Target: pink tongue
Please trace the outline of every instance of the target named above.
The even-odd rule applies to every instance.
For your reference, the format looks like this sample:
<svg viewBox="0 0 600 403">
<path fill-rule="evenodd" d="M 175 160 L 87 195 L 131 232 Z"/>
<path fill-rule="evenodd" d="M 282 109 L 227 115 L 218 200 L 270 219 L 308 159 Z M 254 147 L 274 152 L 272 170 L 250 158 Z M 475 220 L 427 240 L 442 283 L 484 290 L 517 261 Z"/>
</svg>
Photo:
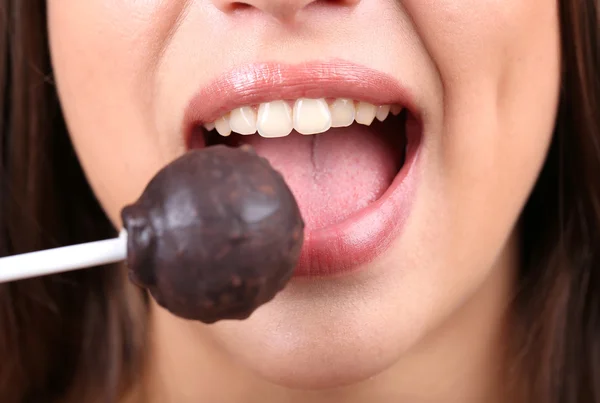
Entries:
<svg viewBox="0 0 600 403">
<path fill-rule="evenodd" d="M 311 229 L 324 227 L 339 222 L 378 199 L 389 186 L 399 169 L 397 153 L 384 137 L 369 127 L 355 124 L 346 128 L 332 129 L 325 133 L 314 136 L 304 136 L 294 131 L 287 137 L 275 139 L 265 139 L 256 135 L 244 138 L 245 142 L 251 144 L 261 156 L 266 157 L 274 167 L 282 173 L 298 202 L 307 227 Z"/>
</svg>

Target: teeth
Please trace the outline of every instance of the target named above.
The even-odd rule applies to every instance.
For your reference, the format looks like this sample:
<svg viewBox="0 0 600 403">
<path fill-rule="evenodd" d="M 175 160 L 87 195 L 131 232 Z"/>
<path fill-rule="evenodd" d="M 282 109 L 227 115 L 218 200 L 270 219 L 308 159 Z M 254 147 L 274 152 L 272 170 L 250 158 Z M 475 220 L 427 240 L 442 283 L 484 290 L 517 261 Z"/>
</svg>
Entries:
<svg viewBox="0 0 600 403">
<path fill-rule="evenodd" d="M 231 133 L 231 129 L 228 120 L 226 116 L 224 116 L 215 121 L 214 125 L 218 133 L 223 136 L 229 136 Z"/>
<path fill-rule="evenodd" d="M 293 126 L 296 131 L 302 134 L 307 135 L 321 133 L 327 131 L 331 127 L 332 117 L 327 102 L 323 99 L 298 99 L 295 103 L 293 111 Z"/>
<path fill-rule="evenodd" d="M 375 105 L 365 102 L 359 102 L 356 108 L 356 116 L 355 118 L 357 123 L 365 125 L 370 125 L 373 121 L 376 115 L 377 109 Z"/>
<path fill-rule="evenodd" d="M 332 120 L 331 125 L 333 127 L 345 127 L 349 126 L 354 122 L 356 109 L 353 101 L 349 99 L 337 99 L 330 105 L 331 119 Z"/>
<path fill-rule="evenodd" d="M 282 100 L 273 101 L 260 104 L 258 108 L 251 106 L 243 106 L 235 109 L 213 122 L 204 123 L 204 128 L 209 131 L 216 129 L 221 136 L 229 136 L 232 131 L 244 135 L 250 135 L 258 132 L 261 137 L 274 138 L 287 136 L 292 130 L 296 130 L 299 134 L 309 135 L 326 132 L 331 128 L 347 127 L 356 122 L 363 125 L 371 125 L 376 117 L 380 122 L 386 120 L 390 114 L 396 116 L 404 109 L 398 105 L 383 105 L 377 106 L 367 102 L 341 98 L 336 99 L 329 105 L 324 98 L 315 99 L 301 98 L 294 102 L 293 110 L 289 102 Z"/>
<path fill-rule="evenodd" d="M 392 115 L 396 116 L 399 115 L 403 108 L 401 106 L 397 105 L 393 105 L 392 107 L 391 105 L 391 111 Z"/>
<path fill-rule="evenodd" d="M 264 103 L 259 106 L 257 128 L 259 134 L 263 137 L 270 138 L 283 137 L 288 135 L 293 130 L 292 111 L 287 102 L 283 101 L 274 101 L 272 102 Z"/>
<path fill-rule="evenodd" d="M 257 115 L 255 111 L 252 107 L 247 106 L 235 109 L 230 113 L 229 124 L 232 131 L 240 134 L 247 135 L 254 134 L 257 129 Z"/>
<path fill-rule="evenodd" d="M 377 108 L 376 117 L 380 122 L 382 122 L 386 119 L 389 114 L 390 110 L 390 105 L 382 105 L 384 106 L 380 106 Z"/>
</svg>

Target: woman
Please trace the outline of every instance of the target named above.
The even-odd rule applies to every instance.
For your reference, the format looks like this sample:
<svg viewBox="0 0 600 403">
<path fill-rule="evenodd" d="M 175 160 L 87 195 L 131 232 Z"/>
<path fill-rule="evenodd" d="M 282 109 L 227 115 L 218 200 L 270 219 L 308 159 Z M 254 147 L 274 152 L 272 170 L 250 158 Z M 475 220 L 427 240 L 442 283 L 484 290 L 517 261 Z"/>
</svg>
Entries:
<svg viewBox="0 0 600 403">
<path fill-rule="evenodd" d="M 399 1 L 226 0 L 139 2 L 2 0 L 2 102 L 0 256 L 115 236 L 121 207 L 135 199 L 155 172 L 192 146 L 235 141 L 250 142 L 283 173 L 300 203 L 309 235 L 297 275 L 279 296 L 246 319 L 206 326 L 170 315 L 129 282 L 122 267 L 99 268 L 0 285 L 0 394 L 3 402 L 512 402 L 600 402 L 600 79 L 599 26 L 600 4 L 597 0 Z"/>
</svg>

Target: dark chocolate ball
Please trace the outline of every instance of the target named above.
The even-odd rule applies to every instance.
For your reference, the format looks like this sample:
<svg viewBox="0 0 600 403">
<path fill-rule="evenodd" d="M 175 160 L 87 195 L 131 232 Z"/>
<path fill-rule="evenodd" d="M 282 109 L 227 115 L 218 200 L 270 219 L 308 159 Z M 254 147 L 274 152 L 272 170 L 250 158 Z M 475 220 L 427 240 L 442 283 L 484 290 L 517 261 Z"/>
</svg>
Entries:
<svg viewBox="0 0 600 403">
<path fill-rule="evenodd" d="M 210 323 L 223 319 L 245 319 L 258 307 L 273 298 L 288 282 L 298 261 L 304 234 L 304 224 L 296 201 L 281 175 L 273 169 L 267 160 L 259 156 L 248 146 L 237 148 L 218 145 L 202 149 L 190 151 L 165 167 L 152 179 L 137 202 L 124 208 L 121 217 L 128 234 L 127 263 L 131 280 L 143 287 L 147 288 L 157 303 L 179 317 Z"/>
</svg>

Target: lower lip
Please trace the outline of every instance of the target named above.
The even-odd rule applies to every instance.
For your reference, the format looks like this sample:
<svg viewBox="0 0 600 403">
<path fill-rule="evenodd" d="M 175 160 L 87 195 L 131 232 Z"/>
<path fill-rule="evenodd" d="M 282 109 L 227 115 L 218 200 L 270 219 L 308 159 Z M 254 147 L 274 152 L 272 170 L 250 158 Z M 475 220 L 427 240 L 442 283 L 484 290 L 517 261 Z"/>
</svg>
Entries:
<svg viewBox="0 0 600 403">
<path fill-rule="evenodd" d="M 299 261 L 294 273 L 294 277 L 323 277 L 334 276 L 356 271 L 386 251 L 392 242 L 400 236 L 411 210 L 417 185 L 417 165 L 419 154 L 419 146 L 422 127 L 414 121 L 411 129 L 407 127 L 408 143 L 405 162 L 388 189 L 378 200 L 341 222 L 330 226 L 306 232 L 303 246 Z"/>
</svg>

